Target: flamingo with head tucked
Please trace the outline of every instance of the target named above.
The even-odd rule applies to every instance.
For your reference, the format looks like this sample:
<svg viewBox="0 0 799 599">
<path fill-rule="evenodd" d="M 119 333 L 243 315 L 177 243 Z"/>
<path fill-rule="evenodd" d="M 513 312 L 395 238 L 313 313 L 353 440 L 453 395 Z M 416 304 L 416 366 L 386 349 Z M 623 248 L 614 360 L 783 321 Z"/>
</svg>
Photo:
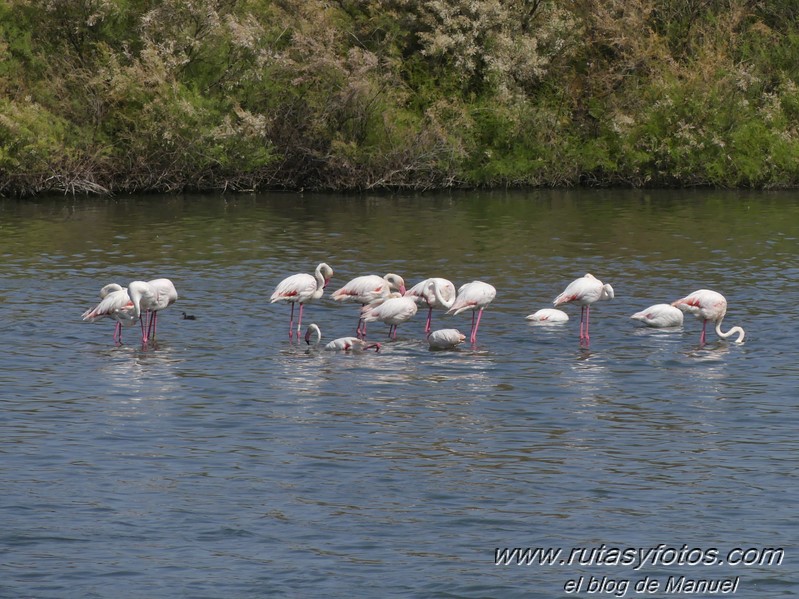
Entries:
<svg viewBox="0 0 799 599">
<path fill-rule="evenodd" d="M 392 292 L 388 297 L 377 300 L 363 308 L 361 314 L 361 318 L 365 327 L 365 323 L 379 321 L 389 325 L 389 338 L 396 340 L 398 326 L 411 319 L 418 312 L 418 307 L 415 300 L 410 297 L 405 297 L 397 292 Z"/>
<path fill-rule="evenodd" d="M 480 281 L 475 281 L 462 285 L 458 290 L 457 295 L 455 300 L 447 312 L 447 314 L 457 315 L 464 311 L 468 310 L 472 310 L 472 321 L 470 335 L 470 343 L 475 345 L 478 330 L 483 310 L 495 299 L 496 293 L 496 288 L 490 284 Z"/>
<path fill-rule="evenodd" d="M 456 329 L 450 328 L 446 329 L 440 329 L 430 332 L 427 338 L 430 349 L 438 350 L 439 349 L 450 349 L 454 348 L 465 341 L 466 336 Z"/>
<path fill-rule="evenodd" d="M 369 343 L 356 337 L 341 337 L 331 341 L 324 346 L 324 349 L 330 351 L 365 351 L 374 348 L 377 353 L 381 348 L 381 343 Z M 306 343 L 310 345 L 312 336 L 316 336 L 314 347 L 320 344 L 322 336 L 319 326 L 312 322 L 308 327 L 305 336 Z"/>
<path fill-rule="evenodd" d="M 565 290 L 554 299 L 553 303 L 555 307 L 568 303 L 574 303 L 581 306 L 580 336 L 580 342 L 589 343 L 590 305 L 598 301 L 614 299 L 615 294 L 611 284 L 604 284 L 589 273 L 575 280 L 568 285 Z"/>
<path fill-rule="evenodd" d="M 128 290 L 115 282 L 104 286 L 100 292 L 101 302 L 81 315 L 84 321 L 92 322 L 107 317 L 115 321 L 114 340 L 115 344 L 121 344 L 122 325 L 129 326 L 134 325 L 137 319 L 134 314 L 133 305 L 128 294 Z"/>
<path fill-rule="evenodd" d="M 552 308 L 543 308 L 527 316 L 526 319 L 537 323 L 553 324 L 567 322 L 569 318 L 568 314 L 564 311 Z"/>
<path fill-rule="evenodd" d="M 727 306 L 727 300 L 722 294 L 708 289 L 700 289 L 681 299 L 675 301 L 671 304 L 684 312 L 693 314 L 702 321 L 702 331 L 700 337 L 700 345 L 704 345 L 706 341 L 706 326 L 709 320 L 715 324 L 715 332 L 722 339 L 726 339 L 735 334 L 739 335 L 734 341 L 741 344 L 744 340 L 745 332 L 741 326 L 735 326 L 725 333 L 721 329 L 721 324 L 726 314 Z"/>
<path fill-rule="evenodd" d="M 656 304 L 634 314 L 630 318 L 640 322 L 649 327 L 658 328 L 665 328 L 681 326 L 684 320 L 683 313 L 680 309 L 669 304 Z"/>
<path fill-rule="evenodd" d="M 332 300 L 340 302 L 351 302 L 361 304 L 361 311 L 367 305 L 384 298 L 393 292 L 397 292 L 401 295 L 405 294 L 405 284 L 402 277 L 393 273 L 389 273 L 384 276 L 372 275 L 359 276 L 351 280 L 341 288 L 331 294 Z M 360 315 L 356 330 L 356 336 L 360 338 L 366 338 L 366 323 Z"/>
<path fill-rule="evenodd" d="M 300 305 L 297 327 L 297 340 L 299 340 L 304 304 L 321 298 L 325 288 L 334 273 L 332 268 L 327 263 L 320 263 L 316 268 L 314 274 L 301 273 L 292 275 L 282 280 L 276 287 L 270 298 L 270 303 L 282 301 L 291 303 L 291 311 L 289 329 L 289 341 L 293 335 L 293 320 L 295 303 Z"/>
<path fill-rule="evenodd" d="M 128 284 L 128 293 L 132 304 L 135 318 L 140 320 L 142 333 L 142 343 L 147 344 L 150 339 L 155 340 L 157 331 L 157 318 L 158 312 L 170 306 L 179 298 L 174 285 L 169 279 L 161 278 L 148 281 L 134 281 Z"/>
<path fill-rule="evenodd" d="M 404 295 L 407 297 L 413 297 L 420 305 L 423 301 L 428 307 L 428 313 L 425 326 L 425 334 L 429 334 L 431 330 L 432 314 L 434 308 L 443 308 L 447 310 L 451 307 L 454 302 L 457 295 L 456 288 L 452 282 L 443 278 L 433 277 L 422 281 L 406 291 Z"/>
</svg>

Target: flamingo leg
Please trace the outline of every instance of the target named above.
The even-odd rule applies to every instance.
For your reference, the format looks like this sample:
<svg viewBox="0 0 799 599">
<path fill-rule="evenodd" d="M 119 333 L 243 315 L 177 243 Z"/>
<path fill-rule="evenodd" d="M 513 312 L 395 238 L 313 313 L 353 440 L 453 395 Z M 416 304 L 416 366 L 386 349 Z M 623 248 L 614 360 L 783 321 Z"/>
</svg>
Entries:
<svg viewBox="0 0 799 599">
<path fill-rule="evenodd" d="M 431 330 L 432 312 L 432 307 L 430 307 L 428 312 L 427 321 L 426 319 L 425 334 L 429 334 Z"/>
<path fill-rule="evenodd" d="M 291 309 L 290 320 L 289 331 L 288 335 L 290 340 L 292 339 L 293 333 L 294 311 L 295 303 L 291 301 Z"/>
<path fill-rule="evenodd" d="M 156 340 L 157 319 L 158 311 L 151 311 L 148 328 L 148 338 L 154 341 Z"/>
<path fill-rule="evenodd" d="M 585 326 L 585 341 L 587 345 L 590 341 L 589 331 L 590 321 L 590 305 L 586 305 L 585 308 L 586 323 Z"/>
<path fill-rule="evenodd" d="M 477 333 L 479 326 L 483 310 L 481 307 L 477 313 L 477 317 L 473 332 L 471 336 L 471 343 L 476 343 L 477 335 Z"/>
<path fill-rule="evenodd" d="M 115 325 L 114 336 L 114 340 L 115 344 L 121 344 L 122 342 L 121 335 L 122 329 L 122 325 L 120 321 L 117 321 Z"/>
<path fill-rule="evenodd" d="M 140 315 L 140 319 L 141 331 L 142 335 L 141 338 L 142 344 L 146 344 L 148 340 L 147 332 L 145 329 L 145 321 L 147 318 L 148 312 L 146 311 Z"/>
<path fill-rule="evenodd" d="M 304 305 L 305 304 L 301 303 L 300 304 L 297 329 L 297 340 L 299 341 L 301 329 L 301 325 L 303 312 Z"/>
<path fill-rule="evenodd" d="M 704 346 L 706 343 L 706 330 L 707 320 L 703 320 L 703 325 L 700 337 L 700 346 Z"/>
</svg>

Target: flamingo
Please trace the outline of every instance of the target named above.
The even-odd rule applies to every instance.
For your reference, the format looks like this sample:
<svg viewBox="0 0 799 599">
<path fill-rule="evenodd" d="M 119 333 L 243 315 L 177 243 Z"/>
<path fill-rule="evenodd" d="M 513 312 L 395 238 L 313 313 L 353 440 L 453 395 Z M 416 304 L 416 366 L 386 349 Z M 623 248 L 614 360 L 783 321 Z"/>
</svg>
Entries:
<svg viewBox="0 0 799 599">
<path fill-rule="evenodd" d="M 721 323 L 726 314 L 727 306 L 726 298 L 718 292 L 706 289 L 700 289 L 681 299 L 675 301 L 671 304 L 684 312 L 693 314 L 703 322 L 699 345 L 704 345 L 706 341 L 706 326 L 708 321 L 714 322 L 716 334 L 722 339 L 726 339 L 737 333 L 736 343 L 744 342 L 745 330 L 739 326 L 735 326 L 726 332 L 722 332 Z"/>
<path fill-rule="evenodd" d="M 492 285 L 479 281 L 475 281 L 462 285 L 458 290 L 457 295 L 455 300 L 447 312 L 447 314 L 457 315 L 464 311 L 468 310 L 472 310 L 472 322 L 470 336 L 470 343 L 475 344 L 480 321 L 484 308 L 492 302 L 496 295 L 496 289 Z"/>
<path fill-rule="evenodd" d="M 428 342 L 430 349 L 451 349 L 464 342 L 466 336 L 456 329 L 450 328 L 448 329 L 439 329 L 428 334 Z"/>
<path fill-rule="evenodd" d="M 321 298 L 325 288 L 334 273 L 331 267 L 323 262 L 317 266 L 313 275 L 302 273 L 292 275 L 282 280 L 276 287 L 270 298 L 270 303 L 284 301 L 291 304 L 291 311 L 289 329 L 289 341 L 293 335 L 293 320 L 295 303 L 300 304 L 297 328 L 297 340 L 299 340 L 304 304 Z"/>
<path fill-rule="evenodd" d="M 330 351 L 363 351 L 374 348 L 377 353 L 381 348 L 381 343 L 368 343 L 356 337 L 342 337 L 333 340 L 325 345 L 324 349 Z M 310 345 L 312 335 L 316 334 L 316 339 L 314 347 L 320 344 L 322 335 L 319 326 L 313 323 L 308 326 L 305 336 L 306 343 Z"/>
<path fill-rule="evenodd" d="M 174 285 L 169 279 L 160 278 L 148 281 L 133 281 L 128 286 L 128 293 L 133 306 L 133 312 L 136 319 L 140 319 L 142 334 L 142 343 L 146 344 L 151 337 L 155 341 L 157 330 L 157 320 L 158 312 L 170 306 L 179 298 Z M 149 314 L 149 320 L 145 328 L 145 319 Z"/>
<path fill-rule="evenodd" d="M 669 304 L 661 304 L 653 305 L 642 311 L 633 314 L 630 318 L 641 322 L 649 327 L 662 328 L 681 326 L 683 323 L 683 312 L 679 309 Z"/>
<path fill-rule="evenodd" d="M 589 273 L 584 276 L 575 280 L 567 286 L 565 290 L 554 299 L 553 303 L 556 308 L 563 304 L 573 302 L 581 306 L 580 337 L 581 342 L 589 343 L 590 305 L 597 301 L 614 299 L 615 294 L 611 284 L 604 284 Z"/>
<path fill-rule="evenodd" d="M 404 294 L 407 297 L 413 297 L 418 303 L 425 302 L 428 307 L 428 313 L 425 328 L 425 334 L 429 334 L 431 330 L 432 312 L 434 308 L 440 308 L 449 309 L 454 302 L 457 294 L 454 284 L 447 279 L 434 277 L 426 279 L 407 290 Z"/>
<path fill-rule="evenodd" d="M 133 305 L 128 294 L 128 290 L 115 282 L 103 287 L 100 292 L 101 302 L 95 307 L 85 311 L 81 316 L 84 321 L 93 322 L 107 316 L 116 321 L 113 340 L 117 344 L 121 344 L 122 325 L 131 326 L 135 324 L 137 319 L 133 310 Z"/>
<path fill-rule="evenodd" d="M 378 300 L 366 306 L 362 309 L 361 316 L 364 325 L 369 322 L 379 321 L 389 325 L 389 338 L 396 340 L 397 336 L 397 327 L 401 324 L 408 321 L 417 313 L 418 307 L 415 300 L 410 297 L 405 297 L 397 292 L 392 292 L 387 298 Z"/>
<path fill-rule="evenodd" d="M 567 322 L 569 318 L 568 314 L 564 311 L 552 308 L 546 308 L 538 310 L 534 313 L 527 316 L 526 319 L 535 322 L 547 324 L 553 324 Z"/>
<path fill-rule="evenodd" d="M 353 302 L 361 304 L 361 313 L 365 306 L 375 301 L 386 297 L 393 292 L 397 292 L 403 296 L 406 292 L 404 280 L 400 275 L 389 273 L 384 276 L 372 275 L 359 276 L 351 280 L 341 288 L 332 293 L 331 297 L 334 301 L 345 302 Z M 356 336 L 360 338 L 366 338 L 366 324 L 360 315 L 356 330 Z"/>
</svg>

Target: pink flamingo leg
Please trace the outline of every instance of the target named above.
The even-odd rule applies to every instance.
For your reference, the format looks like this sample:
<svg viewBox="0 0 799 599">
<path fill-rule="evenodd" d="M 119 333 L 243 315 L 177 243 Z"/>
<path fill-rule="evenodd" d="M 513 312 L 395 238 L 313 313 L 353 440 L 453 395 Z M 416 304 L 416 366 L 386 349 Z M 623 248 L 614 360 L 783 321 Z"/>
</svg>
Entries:
<svg viewBox="0 0 799 599">
<path fill-rule="evenodd" d="M 120 344 L 122 343 L 121 334 L 122 330 L 122 326 L 121 322 L 117 321 L 115 325 L 114 336 L 114 340 L 115 344 Z"/>
<path fill-rule="evenodd" d="M 432 307 L 430 307 L 428 312 L 427 321 L 426 319 L 425 334 L 429 334 L 431 330 L 432 312 Z"/>
<path fill-rule="evenodd" d="M 483 308 L 480 308 L 477 312 L 475 321 L 475 311 L 473 311 L 473 318 L 472 331 L 470 335 L 470 341 L 472 344 L 476 343 L 477 333 L 479 326 L 480 321 L 482 314 Z"/>
<path fill-rule="evenodd" d="M 297 340 L 299 341 L 301 329 L 301 325 L 303 312 L 304 304 L 300 303 L 298 322 L 297 331 Z"/>
<path fill-rule="evenodd" d="M 700 337 L 700 345 L 705 345 L 706 341 L 706 330 L 707 320 L 703 320 L 703 324 L 702 331 Z"/>
<path fill-rule="evenodd" d="M 293 336 L 293 327 L 294 309 L 295 303 L 291 301 L 291 310 L 290 321 L 289 330 L 288 337 L 289 335 L 289 340 L 291 340 Z"/>
<path fill-rule="evenodd" d="M 585 330 L 585 341 L 587 345 L 590 341 L 589 331 L 590 321 L 590 305 L 586 305 L 585 308 L 586 319 Z"/>
<path fill-rule="evenodd" d="M 154 341 L 156 340 L 157 319 L 158 311 L 151 311 L 148 328 L 148 338 Z"/>
<path fill-rule="evenodd" d="M 142 337 L 141 338 L 142 344 L 146 344 L 148 340 L 147 332 L 145 329 L 145 320 L 147 319 L 148 311 L 140 315 L 140 321 Z"/>
</svg>

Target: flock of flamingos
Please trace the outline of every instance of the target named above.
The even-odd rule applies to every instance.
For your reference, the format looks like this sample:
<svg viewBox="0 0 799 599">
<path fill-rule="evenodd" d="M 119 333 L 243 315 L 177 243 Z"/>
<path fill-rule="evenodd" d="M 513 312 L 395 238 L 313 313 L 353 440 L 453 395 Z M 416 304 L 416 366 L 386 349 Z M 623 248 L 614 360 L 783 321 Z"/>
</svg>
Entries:
<svg viewBox="0 0 799 599">
<path fill-rule="evenodd" d="M 359 304 L 359 315 L 355 336 L 338 338 L 326 344 L 325 349 L 342 351 L 380 349 L 380 343 L 366 341 L 368 323 L 381 322 L 389 325 L 389 338 L 396 339 L 398 326 L 410 320 L 422 305 L 428 309 L 425 330 L 430 349 L 449 349 L 465 342 L 466 336 L 454 328 L 432 330 L 433 309 L 446 310 L 446 314 L 457 315 L 465 311 L 473 312 L 469 340 L 474 346 L 483 310 L 495 299 L 496 289 L 488 283 L 477 281 L 466 283 L 456 290 L 452 282 L 443 278 L 427 278 L 407 290 L 402 276 L 390 273 L 384 276 L 368 275 L 355 278 L 329 296 L 335 301 Z M 125 288 L 115 283 L 102 287 L 100 304 L 82 313 L 82 320 L 92 322 L 107 317 L 115 321 L 114 342 L 121 345 L 122 327 L 140 324 L 142 345 L 156 338 L 158 312 L 172 305 L 179 298 L 174 285 L 169 279 L 161 278 L 149 281 L 133 281 Z M 708 322 L 714 323 L 717 336 L 724 340 L 737 333 L 736 344 L 744 341 L 745 331 L 737 325 L 724 333 L 720 328 L 727 309 L 727 301 L 720 293 L 706 289 L 700 289 L 670 304 L 656 304 L 630 317 L 648 326 L 663 328 L 683 325 L 683 313 L 693 314 L 703 322 L 699 345 L 706 344 L 706 329 Z M 555 308 L 542 309 L 528 316 L 527 320 L 552 323 L 569 321 L 568 315 L 556 307 L 569 303 L 581 306 L 580 345 L 589 345 L 590 306 L 595 302 L 614 299 L 614 289 L 589 273 L 571 282 L 553 301 Z M 300 273 L 287 277 L 278 284 L 270 298 L 271 302 L 286 302 L 291 304 L 288 337 L 293 339 L 295 303 L 299 305 L 296 338 L 299 342 L 304 305 L 321 298 L 334 270 L 325 263 L 320 263 L 313 274 Z M 315 336 L 315 345 L 320 345 L 322 334 L 317 324 L 310 324 L 304 338 L 309 345 Z M 194 319 L 183 312 L 183 318 Z"/>
</svg>

